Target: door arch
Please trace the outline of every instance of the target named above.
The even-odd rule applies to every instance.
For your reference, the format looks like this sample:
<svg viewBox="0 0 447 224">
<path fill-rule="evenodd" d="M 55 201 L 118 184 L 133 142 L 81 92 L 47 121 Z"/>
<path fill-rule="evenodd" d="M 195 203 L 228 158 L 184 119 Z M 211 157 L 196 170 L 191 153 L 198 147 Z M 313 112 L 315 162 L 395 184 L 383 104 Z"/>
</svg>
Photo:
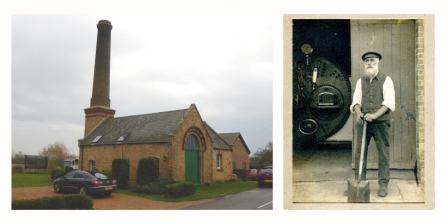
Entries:
<svg viewBox="0 0 447 224">
<path fill-rule="evenodd" d="M 200 185 L 200 158 L 199 154 L 200 150 L 200 145 L 198 140 L 196 136 L 192 134 L 189 134 L 186 139 L 185 148 L 185 180 L 194 184 L 195 185 Z"/>
</svg>

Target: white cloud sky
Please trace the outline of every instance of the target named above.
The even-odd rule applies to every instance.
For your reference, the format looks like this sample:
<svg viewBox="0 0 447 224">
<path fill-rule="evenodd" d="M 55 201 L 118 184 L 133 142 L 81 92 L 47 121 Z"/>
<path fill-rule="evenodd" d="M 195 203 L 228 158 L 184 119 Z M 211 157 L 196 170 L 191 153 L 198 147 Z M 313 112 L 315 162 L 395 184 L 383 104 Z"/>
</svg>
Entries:
<svg viewBox="0 0 447 224">
<path fill-rule="evenodd" d="M 63 141 L 73 153 L 78 154 L 77 140 L 83 137 L 84 121 L 83 109 L 89 107 L 92 89 L 96 44 L 97 24 L 100 19 L 107 19 L 112 23 L 111 62 L 111 88 L 110 92 L 111 108 L 116 110 L 116 117 L 188 108 L 190 104 L 195 103 L 203 119 L 218 132 L 241 132 L 252 153 L 265 146 L 267 142 L 272 141 L 273 103 L 273 54 L 272 17 L 263 15 L 12 15 L 11 31 L 12 47 L 12 151 L 17 152 L 21 151 L 27 154 L 37 154 L 39 150 L 55 141 Z"/>
</svg>

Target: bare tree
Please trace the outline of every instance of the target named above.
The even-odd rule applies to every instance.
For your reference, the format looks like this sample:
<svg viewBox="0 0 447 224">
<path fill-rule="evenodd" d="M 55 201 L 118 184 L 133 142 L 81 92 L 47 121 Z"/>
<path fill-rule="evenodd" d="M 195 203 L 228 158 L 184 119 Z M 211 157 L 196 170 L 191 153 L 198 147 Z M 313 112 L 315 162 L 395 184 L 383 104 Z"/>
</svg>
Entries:
<svg viewBox="0 0 447 224">
<path fill-rule="evenodd" d="M 272 142 L 268 142 L 265 147 L 264 149 L 259 148 L 259 149 L 256 153 L 255 152 L 251 158 L 250 156 L 250 162 L 251 166 L 258 167 L 256 168 L 261 168 L 265 166 L 273 165 L 273 144 Z"/>
<path fill-rule="evenodd" d="M 25 154 L 21 151 L 17 152 L 17 153 L 13 151 L 12 154 L 12 164 L 24 164 L 25 160 Z"/>
<path fill-rule="evenodd" d="M 58 142 L 56 141 L 52 144 L 50 144 L 38 152 L 40 156 L 47 156 L 48 158 L 48 167 L 49 169 L 53 169 L 57 167 L 63 167 L 64 160 L 70 158 L 76 158 L 77 156 L 70 151 L 64 144 L 63 142 Z"/>
</svg>

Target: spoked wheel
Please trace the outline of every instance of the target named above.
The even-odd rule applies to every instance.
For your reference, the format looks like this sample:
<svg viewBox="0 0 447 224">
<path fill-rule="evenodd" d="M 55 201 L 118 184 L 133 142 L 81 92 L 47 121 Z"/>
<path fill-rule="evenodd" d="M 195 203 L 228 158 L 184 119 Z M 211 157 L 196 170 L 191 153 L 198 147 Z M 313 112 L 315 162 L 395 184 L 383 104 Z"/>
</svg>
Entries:
<svg viewBox="0 0 447 224">
<path fill-rule="evenodd" d="M 84 194 L 85 196 L 86 192 L 86 188 L 83 186 L 82 185 L 79 189 L 79 194 Z"/>
<path fill-rule="evenodd" d="M 56 182 L 53 186 L 54 192 L 56 193 L 60 193 L 60 185 L 57 183 Z"/>
</svg>

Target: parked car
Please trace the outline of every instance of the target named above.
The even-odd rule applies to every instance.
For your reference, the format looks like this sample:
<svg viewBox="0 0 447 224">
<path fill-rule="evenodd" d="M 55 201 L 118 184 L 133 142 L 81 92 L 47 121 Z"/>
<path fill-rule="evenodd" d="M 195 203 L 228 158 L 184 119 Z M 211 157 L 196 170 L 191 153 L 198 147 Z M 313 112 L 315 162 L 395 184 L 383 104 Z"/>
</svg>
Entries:
<svg viewBox="0 0 447 224">
<path fill-rule="evenodd" d="M 271 184 L 273 187 L 273 166 L 267 166 L 260 170 L 257 177 L 258 177 L 258 187 L 262 187 L 266 184 Z"/>
<path fill-rule="evenodd" d="M 54 180 L 53 184 L 54 192 L 58 193 L 65 192 L 77 192 L 81 194 L 96 195 L 100 194 L 109 195 L 117 190 L 117 186 L 116 181 L 108 177 L 102 173 L 95 171 L 87 171 L 78 170 L 67 173 L 63 176 L 58 178 Z"/>
<path fill-rule="evenodd" d="M 246 178 L 248 179 L 257 180 L 257 174 L 258 176 L 257 169 L 250 169 L 248 170 L 247 170 L 246 174 Z"/>
</svg>

